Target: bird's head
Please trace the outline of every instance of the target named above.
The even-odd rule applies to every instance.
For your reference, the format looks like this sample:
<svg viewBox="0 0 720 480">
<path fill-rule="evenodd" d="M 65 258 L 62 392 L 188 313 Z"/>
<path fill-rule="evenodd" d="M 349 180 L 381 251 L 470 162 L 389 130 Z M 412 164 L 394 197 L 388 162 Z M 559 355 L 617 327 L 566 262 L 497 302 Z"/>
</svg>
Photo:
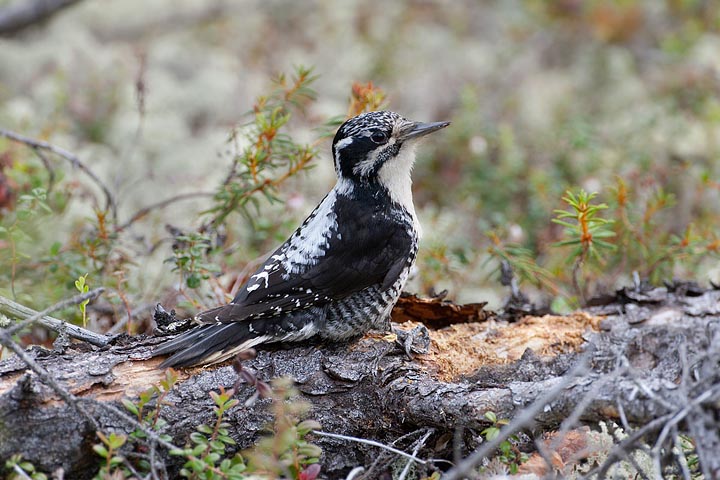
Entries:
<svg viewBox="0 0 720 480">
<path fill-rule="evenodd" d="M 362 114 L 346 121 L 338 130 L 334 138 L 332 147 L 336 171 L 338 178 L 351 180 L 360 183 L 372 183 L 377 182 L 392 193 L 399 183 L 407 183 L 409 188 L 410 175 L 415 158 L 414 150 L 418 140 L 428 134 L 448 126 L 449 122 L 424 123 L 409 121 L 396 113 L 388 111 L 375 111 Z"/>
</svg>

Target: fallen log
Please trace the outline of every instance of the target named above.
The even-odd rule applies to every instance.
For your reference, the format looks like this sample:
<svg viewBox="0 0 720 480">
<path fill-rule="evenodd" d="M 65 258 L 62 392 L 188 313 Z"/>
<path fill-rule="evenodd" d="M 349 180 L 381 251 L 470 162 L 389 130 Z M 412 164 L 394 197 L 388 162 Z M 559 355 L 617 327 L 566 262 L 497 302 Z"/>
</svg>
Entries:
<svg viewBox="0 0 720 480">
<path fill-rule="evenodd" d="M 690 426 L 704 467 L 710 475 L 720 474 L 719 430 L 705 420 L 717 417 L 720 388 L 718 325 L 720 318 L 720 290 L 689 294 L 665 290 L 664 299 L 653 303 L 634 301 L 625 296 L 622 303 L 611 303 L 568 316 L 527 317 L 512 323 L 497 321 L 488 315 L 484 322 L 462 323 L 431 331 L 431 353 L 408 358 L 404 350 L 385 337 L 369 336 L 348 345 L 307 345 L 263 350 L 242 365 L 263 380 L 286 376 L 294 378 L 301 399 L 313 405 L 309 417 L 319 421 L 323 430 L 390 444 L 402 437 L 416 441 L 413 432 L 431 432 L 418 456 L 453 461 L 456 451 L 466 456 L 483 443 L 479 431 L 488 426 L 487 412 L 494 412 L 497 417 L 511 419 L 534 405 L 537 411 L 527 423 L 518 427 L 531 434 L 611 420 L 627 426 L 646 426 L 658 419 L 684 412 L 677 425 Z M 0 362 L 0 461 L 19 453 L 43 472 L 63 471 L 67 478 L 91 478 L 100 461 L 92 452 L 97 430 L 131 432 L 135 427 L 118 413 L 122 398 L 136 399 L 140 393 L 161 382 L 165 372 L 156 368 L 162 359 L 152 357 L 153 346 L 164 339 L 153 337 L 119 337 L 103 348 L 76 342 L 55 351 L 34 347 L 24 352 L 74 397 L 72 404 L 64 400 L 18 356 Z M 231 365 L 214 368 L 180 370 L 178 383 L 168 395 L 161 415 L 167 422 L 166 431 L 177 445 L 183 445 L 197 425 L 214 421 L 209 392 L 238 385 L 238 373 Z M 376 465 L 374 473 L 388 465 L 377 465 L 378 448 L 317 435 L 313 441 L 323 448 L 322 471 L 328 478 L 341 478 L 354 467 Z M 272 415 L 268 400 L 261 399 L 247 408 L 242 403 L 255 395 L 255 388 L 241 384 L 235 393 L 241 404 L 228 412 L 229 431 L 240 449 L 251 446 L 265 431 Z M 159 450 L 160 459 L 171 472 L 178 468 L 178 460 Z M 657 436 L 665 423 L 645 433 Z M 402 450 L 411 444 L 402 440 L 394 445 Z M 450 478 L 462 478 L 457 469 L 449 471 Z M 437 467 L 428 462 L 426 472 Z"/>
</svg>

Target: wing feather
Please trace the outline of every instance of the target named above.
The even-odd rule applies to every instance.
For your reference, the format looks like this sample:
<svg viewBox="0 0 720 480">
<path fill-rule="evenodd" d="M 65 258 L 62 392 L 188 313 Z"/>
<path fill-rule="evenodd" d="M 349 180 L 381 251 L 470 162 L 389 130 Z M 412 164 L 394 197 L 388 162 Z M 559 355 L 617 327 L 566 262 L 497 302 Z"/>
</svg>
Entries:
<svg viewBox="0 0 720 480">
<path fill-rule="evenodd" d="M 381 212 L 369 215 L 356 215 L 343 225 L 337 225 L 335 230 L 330 230 L 324 254 L 312 262 L 301 264 L 287 264 L 288 254 L 300 237 L 297 233 L 275 251 L 265 263 L 256 271 L 230 304 L 200 314 L 196 317 L 200 322 L 211 323 L 237 322 L 250 317 L 266 317 L 285 314 L 289 311 L 324 305 L 330 301 L 342 299 L 354 293 L 374 285 L 380 285 L 386 289 L 395 282 L 406 264 L 414 240 L 408 230 Z"/>
</svg>

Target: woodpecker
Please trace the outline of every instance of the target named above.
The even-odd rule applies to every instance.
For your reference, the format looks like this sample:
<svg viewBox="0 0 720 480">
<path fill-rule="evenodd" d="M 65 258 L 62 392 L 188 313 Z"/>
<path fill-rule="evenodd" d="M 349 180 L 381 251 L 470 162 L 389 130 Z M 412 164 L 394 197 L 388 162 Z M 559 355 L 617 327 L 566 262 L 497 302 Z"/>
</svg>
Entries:
<svg viewBox="0 0 720 480">
<path fill-rule="evenodd" d="M 447 126 L 449 122 L 424 123 L 409 121 L 396 113 L 388 111 L 373 111 L 347 120 L 337 131 L 332 146 L 337 183 L 293 234 L 250 277 L 231 303 L 197 314 L 194 319 L 199 325 L 162 345 L 153 353 L 157 355 L 173 353 L 160 367 L 182 367 L 222 362 L 239 352 L 260 344 L 278 342 L 297 342 L 316 336 L 335 342 L 360 336 L 371 329 L 388 329 L 391 312 L 407 280 L 416 257 L 421 229 L 416 214 L 411 193 L 411 172 L 415 159 L 415 148 L 420 138 Z"/>
</svg>

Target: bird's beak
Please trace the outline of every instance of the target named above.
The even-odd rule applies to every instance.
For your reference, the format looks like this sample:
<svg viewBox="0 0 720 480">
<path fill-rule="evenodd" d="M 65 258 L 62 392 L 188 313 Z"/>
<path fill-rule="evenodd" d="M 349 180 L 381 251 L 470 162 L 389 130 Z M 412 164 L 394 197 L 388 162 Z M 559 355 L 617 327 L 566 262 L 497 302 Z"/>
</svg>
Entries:
<svg viewBox="0 0 720 480">
<path fill-rule="evenodd" d="M 448 122 L 433 122 L 429 123 L 415 122 L 407 122 L 400 127 L 396 136 L 397 140 L 402 141 L 419 138 L 446 127 L 451 124 Z"/>
</svg>

